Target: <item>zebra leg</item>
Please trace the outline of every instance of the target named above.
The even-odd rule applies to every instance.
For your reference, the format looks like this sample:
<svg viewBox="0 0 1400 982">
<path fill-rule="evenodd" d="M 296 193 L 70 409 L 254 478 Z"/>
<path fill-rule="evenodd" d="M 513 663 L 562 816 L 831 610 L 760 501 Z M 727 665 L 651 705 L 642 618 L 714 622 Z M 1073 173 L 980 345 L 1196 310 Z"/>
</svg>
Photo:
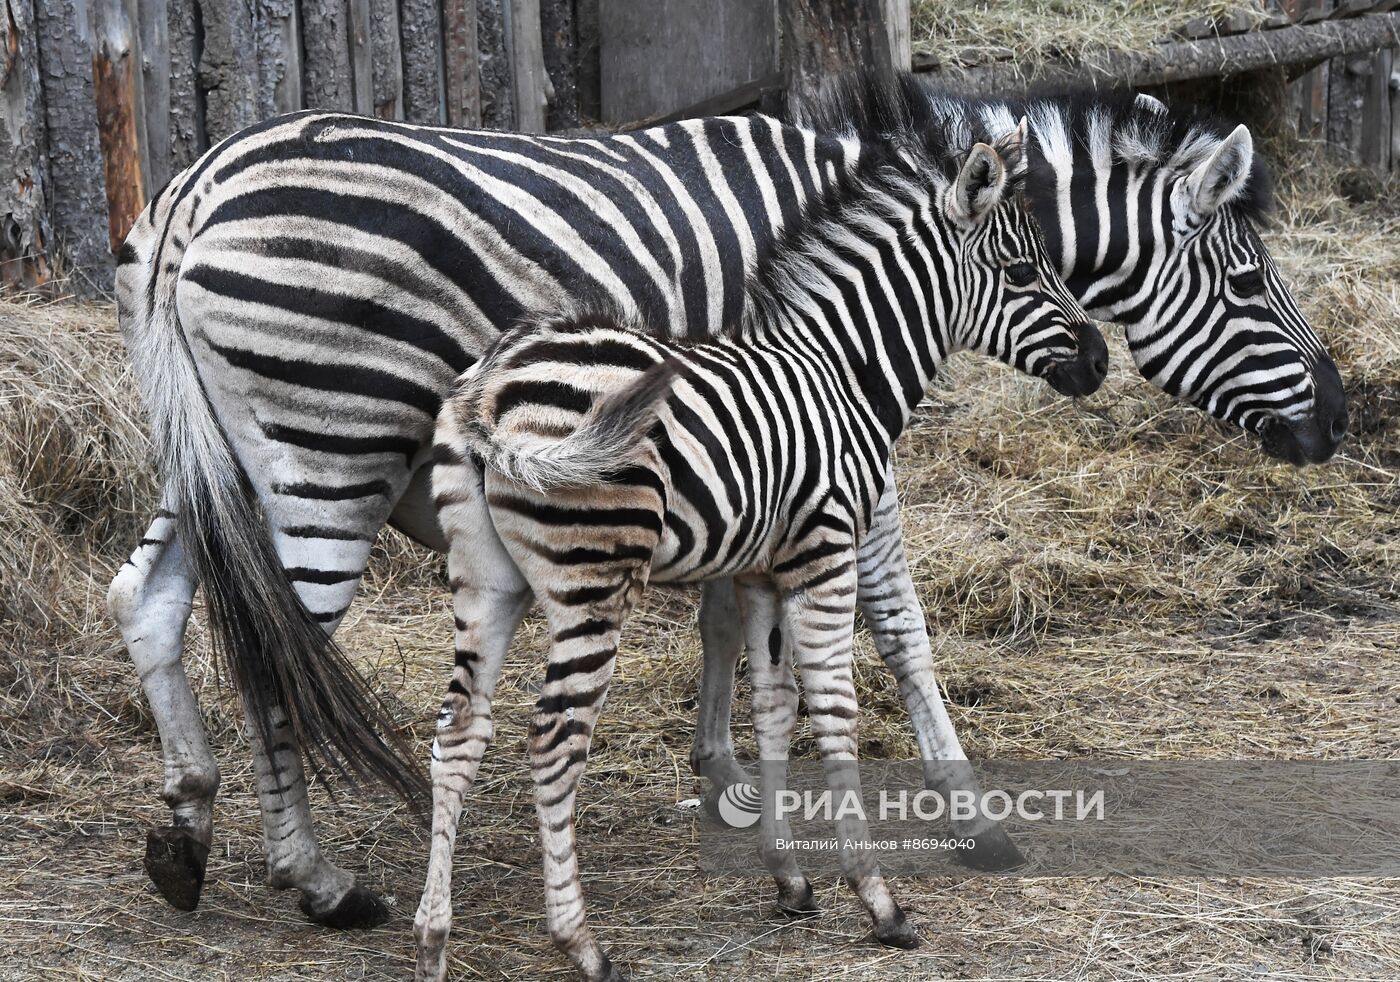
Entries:
<svg viewBox="0 0 1400 982">
<path fill-rule="evenodd" d="M 784 914 L 803 915 L 817 912 L 812 887 L 790 851 L 776 849 L 776 842 L 793 838 L 789 822 L 776 814 L 775 804 L 779 793 L 786 789 L 787 763 L 800 702 L 791 664 L 790 647 L 784 643 L 780 626 L 781 614 L 780 598 L 770 580 L 737 582 L 737 597 L 748 654 L 752 691 L 752 716 L 759 753 L 761 778 L 764 788 L 759 847 L 760 858 L 774 878 L 778 891 L 777 909 Z"/>
<path fill-rule="evenodd" d="M 735 761 L 731 730 L 731 709 L 734 697 L 735 673 L 744 639 L 739 623 L 739 607 L 734 583 L 729 580 L 714 580 L 703 584 L 699 619 L 703 656 L 698 718 L 690 759 L 693 773 L 709 780 L 716 788 L 752 783 L 752 779 Z"/>
<path fill-rule="evenodd" d="M 212 837 L 212 806 L 221 777 L 209 747 L 201 714 L 181 661 L 183 639 L 197 583 L 175 534 L 175 515 L 162 508 L 131 557 L 117 573 L 107 595 L 108 609 L 117 623 L 159 731 L 164 767 L 163 799 L 172 810 L 172 825 L 148 831 L 144 869 L 166 901 L 179 910 L 194 911 L 200 899 Z"/>
<path fill-rule="evenodd" d="M 451 467 L 441 463 L 433 480 L 441 510 L 438 517 L 450 542 L 448 562 L 455 617 L 455 666 L 446 697 L 439 712 L 430 768 L 433 786 L 432 840 L 426 882 L 413 927 L 417 944 L 416 982 L 446 982 L 446 945 L 450 931 L 452 858 L 464 797 L 473 782 L 483 756 L 493 736 L 492 697 L 511 640 L 532 599 L 529 589 L 494 532 L 481 491 L 480 475 L 469 461 L 461 460 Z"/>
<path fill-rule="evenodd" d="M 926 786 L 947 798 L 954 790 L 972 791 L 975 801 L 981 801 L 980 788 L 945 705 L 935 676 L 930 638 L 902 544 L 902 529 L 892 473 L 888 473 L 873 523 L 857 555 L 859 603 L 882 659 L 896 678 L 920 748 Z M 978 814 L 971 819 L 951 823 L 956 836 L 974 839 L 975 848 L 957 851 L 957 861 L 972 868 L 989 871 L 1009 869 L 1024 863 L 1024 858 L 998 822 Z"/>
<path fill-rule="evenodd" d="M 857 765 L 857 702 L 852 670 L 852 649 L 856 592 L 856 571 L 851 566 L 812 589 L 785 590 L 785 611 L 795 662 L 801 678 L 812 728 L 834 802 L 860 800 L 861 788 Z M 884 945 L 908 949 L 918 946 L 918 934 L 890 893 L 871 851 L 850 845 L 869 839 L 864 819 L 841 809 L 835 826 L 841 842 L 840 859 L 845 878 L 873 918 L 875 936 Z"/>
<path fill-rule="evenodd" d="M 576 791 L 586 766 L 592 735 L 610 683 L 622 626 L 640 590 L 640 577 L 620 582 L 616 574 L 589 578 L 590 586 L 580 589 L 570 582 L 576 593 L 586 590 L 603 593 L 608 581 L 618 586 L 607 600 L 572 606 L 554 600 L 535 582 L 553 637 L 543 688 L 530 726 L 528 741 L 543 859 L 548 927 L 554 943 L 570 957 L 587 982 L 619 982 L 623 977 L 604 952 L 587 925 L 577 861 L 574 819 Z"/>
</svg>

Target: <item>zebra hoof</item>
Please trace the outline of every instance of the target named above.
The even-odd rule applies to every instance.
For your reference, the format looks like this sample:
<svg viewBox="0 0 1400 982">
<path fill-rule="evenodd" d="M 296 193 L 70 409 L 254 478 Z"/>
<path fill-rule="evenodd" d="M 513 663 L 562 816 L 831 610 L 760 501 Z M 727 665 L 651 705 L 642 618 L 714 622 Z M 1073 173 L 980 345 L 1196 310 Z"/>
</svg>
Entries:
<svg viewBox="0 0 1400 982">
<path fill-rule="evenodd" d="M 197 908 L 201 896 L 209 853 L 209 846 L 199 840 L 187 829 L 175 825 L 148 830 L 144 868 L 148 876 L 166 902 L 178 910 L 189 912 Z"/>
<path fill-rule="evenodd" d="M 356 884 L 347 892 L 331 910 L 317 913 L 307 897 L 303 896 L 300 904 L 302 912 L 313 922 L 337 930 L 351 930 L 372 928 L 384 923 L 391 917 L 388 908 L 376 894 Z"/>
<path fill-rule="evenodd" d="M 919 947 L 921 941 L 913 925 L 907 918 L 902 909 L 896 908 L 896 916 L 889 925 L 882 927 L 877 926 L 875 933 L 876 938 L 883 946 L 905 950 L 911 950 Z"/>
<path fill-rule="evenodd" d="M 777 911 L 784 916 L 794 918 L 801 918 L 810 916 L 820 913 L 820 909 L 816 903 L 810 882 L 804 881 L 800 889 L 787 890 L 780 886 L 776 907 Z"/>
<path fill-rule="evenodd" d="M 960 849 L 955 852 L 955 861 L 966 868 L 981 872 L 1002 872 L 1025 865 L 1026 859 L 1001 826 L 992 826 L 984 831 L 972 837 L 975 844 L 974 848 Z"/>
<path fill-rule="evenodd" d="M 598 982 L 626 982 L 626 977 L 611 961 L 606 955 L 603 956 L 602 973 L 598 977 Z"/>
</svg>

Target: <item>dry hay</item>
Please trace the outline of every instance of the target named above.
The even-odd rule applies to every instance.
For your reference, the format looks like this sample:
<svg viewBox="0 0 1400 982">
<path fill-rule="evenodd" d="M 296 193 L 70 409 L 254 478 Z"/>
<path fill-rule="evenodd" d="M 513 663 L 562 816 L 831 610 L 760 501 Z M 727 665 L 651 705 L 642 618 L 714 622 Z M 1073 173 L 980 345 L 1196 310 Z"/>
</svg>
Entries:
<svg viewBox="0 0 1400 982">
<path fill-rule="evenodd" d="M 1341 366 L 1353 407 L 1353 434 L 1338 462 L 1301 472 L 1263 460 L 1252 441 L 1164 398 L 1135 375 L 1117 338 L 1105 393 L 1073 405 L 993 364 L 963 359 L 939 386 L 899 453 L 910 557 L 934 630 L 940 675 L 968 750 L 982 757 L 1393 757 L 1400 692 L 1396 621 L 1400 488 L 1400 213 L 1392 187 L 1374 204 L 1353 208 L 1331 193 L 1333 172 L 1299 167 L 1309 183 L 1283 185 L 1281 224 L 1268 240 Z M 109 310 L 28 304 L 0 307 L 0 531 L 0 647 L 0 978 L 405 978 L 411 970 L 410 920 L 421 884 L 427 837 L 385 800 L 318 789 L 320 832 L 329 854 L 389 896 L 398 917 L 376 931 L 339 936 L 304 925 L 293 898 L 264 888 L 252 778 L 231 697 L 215 682 L 197 613 L 187 660 L 225 779 L 204 905 L 194 916 L 175 913 L 153 896 L 140 867 L 144 829 L 164 821 L 156 731 L 100 603 L 105 583 L 130 549 L 153 502 L 142 437 Z M 1400 976 L 1400 910 L 1393 881 L 951 879 L 896 882 L 927 943 L 918 953 L 889 952 L 868 943 L 866 921 L 839 883 L 820 884 L 821 917 L 793 924 L 774 917 L 767 882 L 697 876 L 693 819 L 674 806 L 697 792 L 686 765 L 699 666 L 692 595 L 654 593 L 630 629 L 581 802 L 582 859 L 599 934 L 634 975 L 653 978 L 1394 979 Z M 538 859 L 522 745 L 545 638 L 532 619 L 499 691 L 499 738 L 472 798 L 458 852 L 455 978 L 517 980 L 571 977 L 544 937 Z M 450 624 L 439 559 L 386 535 L 343 638 L 384 688 L 399 692 L 425 748 L 450 661 Z M 905 758 L 914 752 L 893 683 L 861 641 L 862 749 L 868 757 Z"/>
<path fill-rule="evenodd" d="M 911 3 L 911 32 L 914 50 L 936 56 L 940 61 L 979 64 L 1013 56 L 1025 66 L 1051 58 L 1065 58 L 1075 62 L 1093 54 L 1147 50 L 1156 42 L 1167 40 L 1189 23 L 1204 18 L 1219 20 L 1234 15 L 1264 17 L 1262 0 L 1200 0 L 1190 4 L 1172 0 L 916 0 Z"/>
</svg>

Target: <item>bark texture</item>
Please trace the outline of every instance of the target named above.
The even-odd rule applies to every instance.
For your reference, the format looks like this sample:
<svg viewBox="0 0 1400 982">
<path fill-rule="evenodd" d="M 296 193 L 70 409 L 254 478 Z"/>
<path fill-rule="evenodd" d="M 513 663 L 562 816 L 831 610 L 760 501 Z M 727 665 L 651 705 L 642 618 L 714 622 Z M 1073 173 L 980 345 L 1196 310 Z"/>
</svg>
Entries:
<svg viewBox="0 0 1400 982">
<path fill-rule="evenodd" d="M 0 0 L 0 285 L 28 287 L 41 285 L 51 275 L 44 253 L 52 237 L 48 215 L 47 137 L 41 99 L 39 57 L 35 42 L 34 10 L 30 0 Z"/>
<path fill-rule="evenodd" d="M 252 10 L 246 3 L 226 0 L 197 0 L 203 28 L 203 45 L 196 78 L 197 85 L 203 96 L 205 134 L 210 145 L 259 120 L 259 74 L 256 56 L 256 40 Z"/>
<path fill-rule="evenodd" d="M 349 47 L 349 14 L 347 0 L 301 0 L 304 59 L 304 99 L 306 108 L 352 111 L 354 106 Z"/>
<path fill-rule="evenodd" d="M 439 124 L 445 121 L 442 42 L 443 28 L 437 0 L 402 0 L 399 9 L 400 31 L 404 77 L 403 82 L 404 115 L 410 122 L 424 124 Z"/>
</svg>

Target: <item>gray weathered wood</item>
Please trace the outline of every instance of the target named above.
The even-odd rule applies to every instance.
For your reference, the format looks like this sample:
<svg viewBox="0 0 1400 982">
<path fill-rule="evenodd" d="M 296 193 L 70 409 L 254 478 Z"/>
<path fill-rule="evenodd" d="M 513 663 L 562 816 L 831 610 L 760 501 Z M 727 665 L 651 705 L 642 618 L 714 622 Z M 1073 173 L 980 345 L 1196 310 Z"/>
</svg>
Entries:
<svg viewBox="0 0 1400 982">
<path fill-rule="evenodd" d="M 1328 20 L 1269 31 L 1203 40 L 1160 44 L 1145 52 L 1111 53 L 1094 56 L 1080 64 L 1048 63 L 1028 76 L 1016 62 L 945 73 L 949 82 L 969 91 L 1004 92 L 1024 88 L 1028 83 L 1145 86 L 1202 78 L 1218 77 L 1277 66 L 1317 63 L 1325 59 L 1373 51 L 1400 41 L 1400 13 L 1384 13 L 1339 20 Z M 938 63 L 926 56 L 915 56 L 914 70 L 926 70 Z"/>
<path fill-rule="evenodd" d="M 387 119 L 404 120 L 403 62 L 400 43 L 398 0 L 371 0 L 373 76 L 373 102 L 375 115 Z"/>
<path fill-rule="evenodd" d="M 581 123 L 600 122 L 603 118 L 601 102 L 601 82 L 599 0 L 575 0 L 574 6 L 577 46 L 577 67 L 578 111 Z"/>
<path fill-rule="evenodd" d="M 1392 167 L 1391 153 L 1392 135 L 1391 82 L 1393 63 L 1392 50 L 1383 50 L 1372 56 L 1361 113 L 1360 160 L 1383 175 Z"/>
<path fill-rule="evenodd" d="M 87 296 L 110 291 L 114 260 L 109 244 L 106 197 L 93 86 L 92 35 L 86 5 L 78 0 L 44 0 L 35 5 L 37 46 L 42 76 L 49 165 L 53 239 L 49 255 L 61 257 L 64 271 L 71 273 L 70 288 Z"/>
<path fill-rule="evenodd" d="M 53 237 L 48 217 L 48 193 L 47 138 L 42 101 L 39 56 L 35 43 L 36 27 L 32 0 L 0 0 L 0 285 L 31 287 L 43 284 L 51 274 L 46 252 Z"/>
<path fill-rule="evenodd" d="M 520 132 L 544 133 L 546 114 L 551 95 L 551 85 L 545 70 L 541 24 L 540 0 L 509 0 L 510 48 L 515 99 L 516 127 Z"/>
<path fill-rule="evenodd" d="M 481 112 L 480 82 L 477 59 L 477 8 L 474 0 L 443 0 L 446 117 L 449 125 L 466 128 L 480 127 L 482 121 Z"/>
<path fill-rule="evenodd" d="M 546 121 L 548 131 L 577 128 L 580 124 L 578 85 L 578 47 L 575 0 L 540 0 L 540 16 L 543 45 L 544 69 L 552 86 L 553 96 L 549 104 Z"/>
<path fill-rule="evenodd" d="M 401 0 L 399 13 L 403 66 L 403 97 L 405 118 L 411 122 L 421 124 L 439 124 L 446 121 L 442 41 L 444 30 L 437 0 Z"/>
<path fill-rule="evenodd" d="M 349 27 L 349 53 L 353 111 L 367 115 L 374 113 L 373 57 L 371 49 L 372 19 L 370 0 L 347 0 Z"/>
<path fill-rule="evenodd" d="M 1359 54 L 1332 60 L 1330 64 L 1328 98 L 1328 124 L 1327 143 L 1350 162 L 1360 162 L 1363 107 L 1371 73 L 1371 58 Z"/>
<path fill-rule="evenodd" d="M 109 246 L 113 253 L 117 252 L 146 202 L 148 178 L 143 164 L 149 155 L 145 148 L 144 109 L 138 26 L 134 0 L 93 0 L 90 9 L 93 34 L 93 78 L 99 140 L 102 155 L 107 199 Z"/>
<path fill-rule="evenodd" d="M 256 55 L 259 77 L 258 116 L 263 117 L 302 109 L 302 48 L 296 0 L 257 0 L 257 22 Z"/>
<path fill-rule="evenodd" d="M 354 107 L 354 91 L 349 52 L 349 14 L 347 0 L 301 0 L 303 51 L 303 98 L 307 108 L 351 111 Z"/>
<path fill-rule="evenodd" d="M 717 96 L 778 70 L 776 20 L 772 5 L 751 0 L 710 0 L 702 5 L 689 0 L 599 0 L 600 83 L 602 116 L 605 122 L 622 123 L 667 113 Z"/>
<path fill-rule="evenodd" d="M 258 120 L 262 114 L 258 105 L 260 85 L 252 11 L 246 3 L 224 0 L 198 0 L 203 27 L 203 47 L 196 77 L 197 85 L 203 93 L 205 110 L 204 127 L 208 142 L 212 144 Z"/>
<path fill-rule="evenodd" d="M 145 170 L 152 192 L 164 186 L 172 175 L 171 154 L 171 54 L 169 40 L 169 14 L 167 0 L 141 0 L 137 7 L 143 96 L 144 148 L 147 155 Z"/>
<path fill-rule="evenodd" d="M 818 91 L 827 78 L 864 67 L 888 78 L 893 78 L 889 33 L 885 24 L 885 0 L 780 0 L 783 29 L 783 67 L 788 80 L 790 98 L 800 98 Z"/>
<path fill-rule="evenodd" d="M 169 124 L 171 145 L 170 162 L 172 172 L 178 172 L 193 162 L 204 149 L 203 128 L 195 81 L 197 52 L 195 0 L 167 0 L 168 45 L 170 53 L 170 70 L 169 89 L 170 107 Z"/>
<path fill-rule="evenodd" d="M 891 62 L 896 71 L 907 71 L 911 68 L 912 52 L 912 42 L 910 0 L 885 0 L 885 19 L 889 40 Z"/>
<path fill-rule="evenodd" d="M 506 25 L 509 0 L 477 0 L 478 74 L 482 125 L 492 129 L 508 130 L 515 129 L 514 84 L 510 63 L 509 36 Z"/>
</svg>

